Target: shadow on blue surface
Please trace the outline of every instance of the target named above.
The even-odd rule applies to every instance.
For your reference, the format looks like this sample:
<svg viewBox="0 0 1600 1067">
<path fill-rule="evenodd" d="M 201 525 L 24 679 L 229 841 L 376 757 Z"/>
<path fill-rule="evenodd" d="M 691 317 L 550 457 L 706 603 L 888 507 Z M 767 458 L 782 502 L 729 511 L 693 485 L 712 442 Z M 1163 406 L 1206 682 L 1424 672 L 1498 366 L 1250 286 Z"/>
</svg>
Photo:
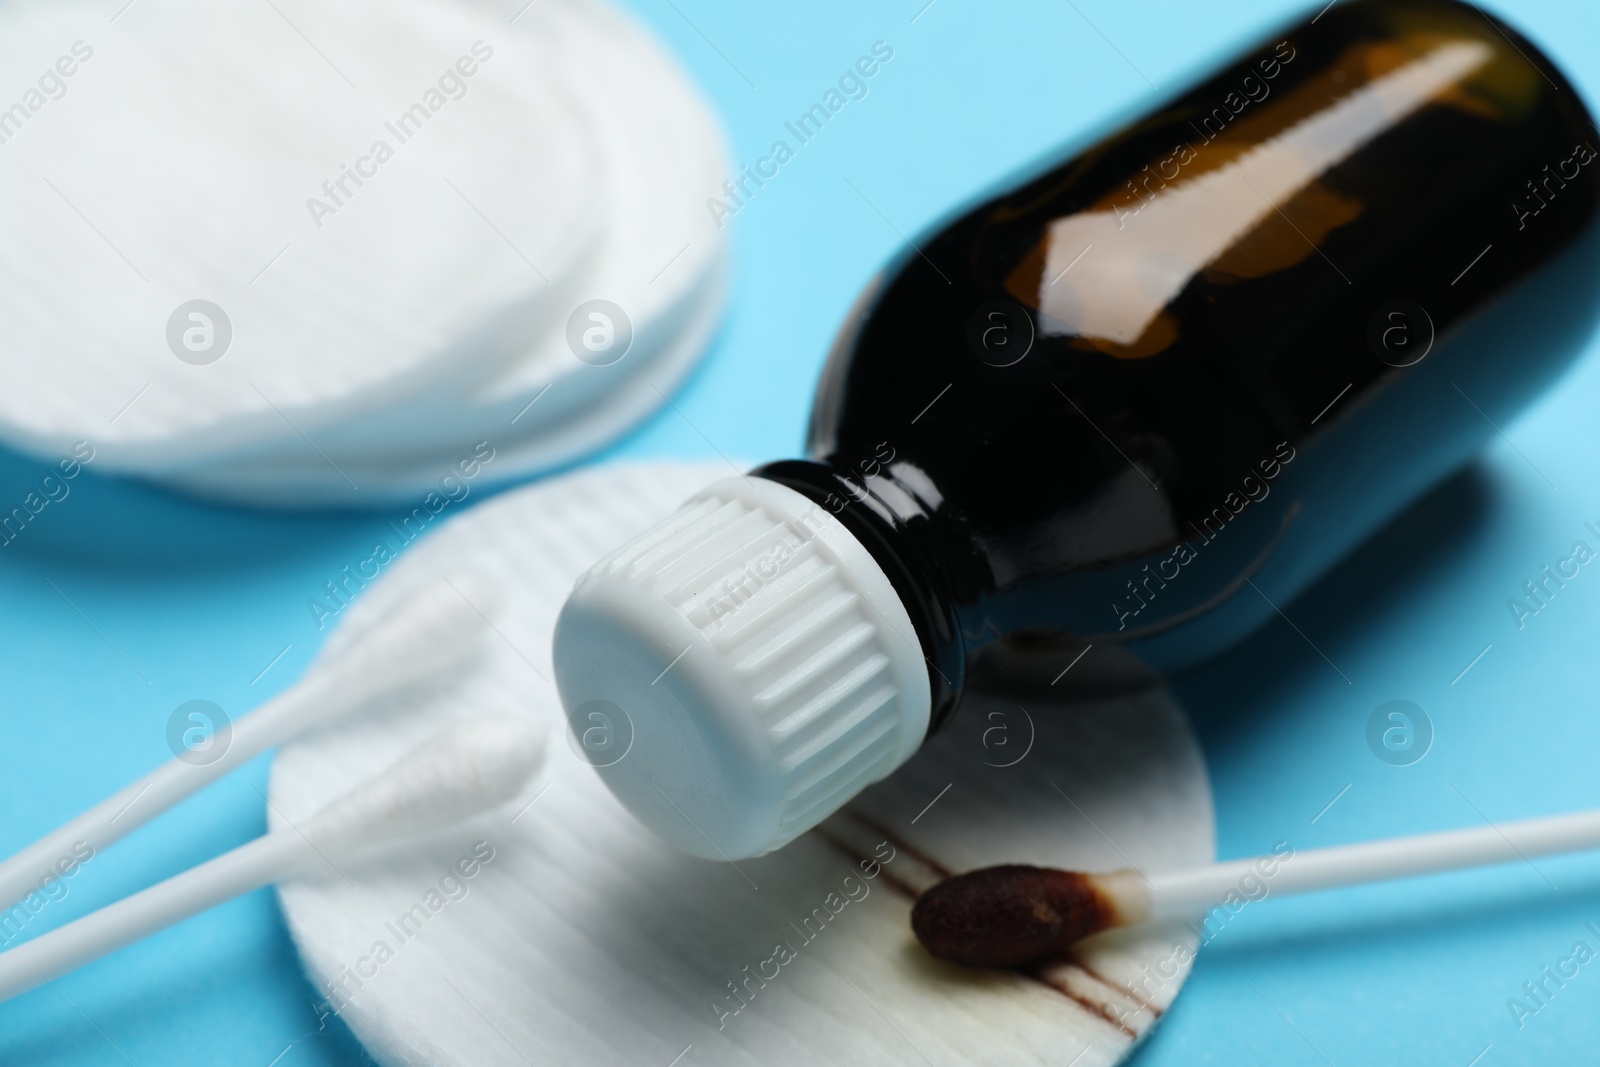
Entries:
<svg viewBox="0 0 1600 1067">
<path fill-rule="evenodd" d="M 1283 693 L 1307 671 L 1328 671 L 1323 652 L 1338 663 L 1337 649 L 1357 642 L 1362 632 L 1387 613 L 1460 571 L 1460 562 L 1480 536 L 1497 506 L 1495 484 L 1481 462 L 1472 462 L 1400 514 L 1297 599 L 1279 606 L 1305 636 L 1298 635 L 1281 619 L 1272 621 L 1240 646 L 1174 681 L 1175 691 L 1194 724 L 1210 761 L 1258 725 L 1260 717 L 1291 713 L 1283 704 Z"/>
</svg>

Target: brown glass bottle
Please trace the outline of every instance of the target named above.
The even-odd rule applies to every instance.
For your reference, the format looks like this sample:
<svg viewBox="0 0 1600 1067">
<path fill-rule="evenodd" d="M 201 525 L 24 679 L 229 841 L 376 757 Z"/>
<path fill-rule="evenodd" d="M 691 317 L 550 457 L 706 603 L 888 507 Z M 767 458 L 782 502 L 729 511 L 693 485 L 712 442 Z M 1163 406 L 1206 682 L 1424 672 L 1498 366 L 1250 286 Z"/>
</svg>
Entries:
<svg viewBox="0 0 1600 1067">
<path fill-rule="evenodd" d="M 913 242 L 851 314 L 828 361 L 812 418 L 809 455 L 706 487 L 675 513 L 599 562 L 575 585 L 554 631 L 555 680 L 579 738 L 591 720 L 632 724 L 627 755 L 598 771 L 620 802 L 667 841 L 705 858 L 739 859 L 783 846 L 909 758 L 980 671 L 1048 680 L 1070 667 L 1070 686 L 1126 686 L 1191 666 L 1239 642 L 1393 515 L 1464 462 L 1574 359 L 1600 311 L 1600 132 L 1563 76 L 1514 31 L 1456 0 L 1353 0 L 1276 35 L 1127 128 L 1052 161 Z"/>
<path fill-rule="evenodd" d="M 1470 5 L 1446 0 L 1354 0 L 1272 36 L 1214 75 L 1111 136 L 1056 161 L 934 230 L 891 265 L 845 324 L 827 365 L 812 417 L 808 460 L 772 463 L 757 472 L 821 503 L 871 551 L 908 607 L 930 665 L 935 729 L 956 705 L 970 666 L 1002 650 L 1064 667 L 1090 646 L 1072 680 L 1119 684 L 1185 668 L 1236 644 L 1410 501 L 1462 464 L 1573 360 L 1596 320 L 1600 136 L 1572 86 L 1533 44 Z"/>
</svg>

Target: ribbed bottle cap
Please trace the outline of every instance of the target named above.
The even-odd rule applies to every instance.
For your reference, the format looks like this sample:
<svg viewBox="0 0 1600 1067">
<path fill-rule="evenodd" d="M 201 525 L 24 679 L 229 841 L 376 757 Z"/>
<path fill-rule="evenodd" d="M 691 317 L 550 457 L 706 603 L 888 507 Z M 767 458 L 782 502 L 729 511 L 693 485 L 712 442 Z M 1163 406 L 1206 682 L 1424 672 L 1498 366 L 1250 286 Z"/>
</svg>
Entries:
<svg viewBox="0 0 1600 1067">
<path fill-rule="evenodd" d="M 758 476 L 717 482 L 692 498 L 676 513 L 596 564 L 577 584 L 558 620 L 553 643 L 556 680 L 580 754 L 594 764 L 610 789 L 640 821 L 676 847 L 705 858 L 734 860 L 759 855 L 786 844 L 910 758 L 924 739 L 930 715 L 930 683 L 918 637 L 902 602 L 877 562 L 834 516 L 794 490 Z"/>
</svg>

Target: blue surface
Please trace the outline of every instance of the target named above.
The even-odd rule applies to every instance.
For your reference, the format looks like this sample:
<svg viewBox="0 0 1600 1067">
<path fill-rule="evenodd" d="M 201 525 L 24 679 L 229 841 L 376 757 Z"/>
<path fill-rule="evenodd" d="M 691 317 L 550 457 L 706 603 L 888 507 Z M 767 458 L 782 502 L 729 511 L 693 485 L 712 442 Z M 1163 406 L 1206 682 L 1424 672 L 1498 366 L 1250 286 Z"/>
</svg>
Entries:
<svg viewBox="0 0 1600 1067">
<path fill-rule="evenodd" d="M 1587 568 L 1519 631 L 1506 602 L 1600 520 L 1594 415 L 1600 364 L 1592 355 L 1474 466 L 1381 535 L 1329 581 L 1286 609 L 1303 636 L 1282 622 L 1177 687 L 1198 725 L 1215 785 L 1221 855 L 1256 854 L 1282 839 L 1303 848 L 1600 805 L 1594 618 L 1600 615 L 1600 569 Z M 944 208 L 1058 142 L 1098 126 L 1300 8 L 1275 0 L 1243 6 L 1212 0 L 1085 0 L 991 4 L 960 0 L 717 5 L 705 0 L 637 0 L 636 9 L 673 44 L 724 112 L 738 160 L 750 163 L 875 40 L 889 41 L 896 55 L 849 106 L 736 216 L 734 306 L 705 366 L 670 407 L 606 457 L 786 456 L 798 450 L 813 382 L 835 325 L 874 270 Z M 322 641 L 304 602 L 383 533 L 387 515 L 272 516 L 209 507 L 89 473 L 0 554 L 0 852 L 8 852 L 167 758 L 164 724 L 176 705 L 200 697 L 240 711 L 292 682 Z M 1143 1067 L 1177 1064 L 1534 1063 L 1591 1061 L 1600 1038 L 1600 962 L 1589 963 L 1519 1029 L 1506 1002 L 1581 939 L 1600 949 L 1600 855 L 1586 855 L 1246 907 L 1204 951 L 1185 993 L 1136 1060 Z M 0 1065 L 322 1065 L 366 1062 L 346 1030 L 321 1026 L 273 897 L 261 891 L 0 1007 Z M 263 832 L 266 762 L 261 760 L 92 861 L 29 928 L 46 929 Z M 1576 0 L 1527 0 L 1498 7 L 1555 56 L 1592 101 L 1600 98 L 1600 8 Z M 1367 716 L 1388 699 L 1413 700 L 1434 722 L 1437 740 L 1424 760 L 1404 768 L 1379 762 L 1365 744 Z M 39 462 L 0 452 L 0 498 L 8 507 L 45 473 Z"/>
</svg>

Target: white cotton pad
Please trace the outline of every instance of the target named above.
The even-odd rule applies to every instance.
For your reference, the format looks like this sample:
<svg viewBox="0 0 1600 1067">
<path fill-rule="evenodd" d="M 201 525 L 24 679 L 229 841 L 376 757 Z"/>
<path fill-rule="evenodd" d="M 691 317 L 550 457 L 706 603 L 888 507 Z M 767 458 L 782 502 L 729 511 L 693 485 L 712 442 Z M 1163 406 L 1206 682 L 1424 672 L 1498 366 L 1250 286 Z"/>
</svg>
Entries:
<svg viewBox="0 0 1600 1067">
<path fill-rule="evenodd" d="M 567 57 L 585 57 L 573 72 L 591 92 L 599 118 L 609 118 L 597 132 L 603 148 L 613 161 L 612 172 L 631 178 L 617 183 L 613 225 L 587 285 L 590 292 L 619 304 L 630 316 L 637 338 L 647 336 L 658 321 L 675 330 L 692 329 L 696 291 L 725 268 L 726 237 L 704 206 L 731 173 L 725 140 L 713 113 L 671 55 L 622 12 L 603 0 L 553 0 L 538 7 L 527 34 L 557 40 Z M 549 344 L 499 374 L 478 393 L 480 402 L 501 413 L 535 395 L 554 366 L 571 367 L 571 348 Z M 546 396 L 522 418 L 558 422 L 607 389 L 598 375 L 586 375 L 563 385 L 560 395 Z M 633 365 L 648 370 L 646 359 Z M 615 365 L 628 369 L 627 358 Z"/>
<path fill-rule="evenodd" d="M 455 474 L 462 459 L 484 454 L 480 441 L 492 450 L 492 459 L 478 467 L 470 482 L 478 488 L 514 481 L 553 468 L 613 441 L 657 409 L 698 363 L 721 319 L 726 283 L 721 267 L 703 280 L 683 322 L 675 322 L 676 332 L 641 372 L 625 373 L 614 367 L 588 367 L 595 375 L 618 374 L 601 400 L 567 413 L 565 418 L 527 433 L 515 415 L 484 421 L 478 435 L 424 457 L 365 462 L 316 454 L 305 460 L 269 459 L 168 476 L 169 485 L 198 495 L 260 506 L 295 507 L 384 504 L 408 508 L 422 505 L 428 493 L 453 488 L 443 480 Z"/>
<path fill-rule="evenodd" d="M 6 69 L 43 70 L 81 41 L 83 58 L 62 99 L 49 103 L 2 146 L 10 165 L 0 170 L 6 236 L 0 247 L 0 370 L 9 384 L 0 401 L 0 435 L 21 447 L 54 452 L 72 439 L 89 438 L 107 468 L 151 471 L 302 433 L 448 377 L 481 377 L 518 354 L 530 329 L 547 319 L 596 245 L 597 148 L 554 70 L 540 95 L 527 92 L 526 74 L 495 63 L 492 42 L 504 28 L 475 9 L 438 0 L 240 7 L 187 0 L 146 0 L 107 26 L 103 5 L 53 0 L 0 7 Z M 169 317 L 194 298 L 212 301 L 227 315 L 232 337 L 222 358 L 203 366 L 182 361 L 169 344 Z M 362 186 L 344 176 L 346 166 L 369 173 Z"/>
<path fill-rule="evenodd" d="M 711 110 L 667 51 L 630 17 L 601 0 L 547 0 L 522 13 L 499 48 L 508 69 L 529 71 L 528 92 L 542 93 L 544 51 L 557 55 L 600 150 L 603 218 L 598 249 L 567 300 L 518 358 L 483 383 L 466 378 L 322 429 L 310 441 L 285 441 L 268 453 L 224 459 L 171 477 L 187 491 L 250 502 L 288 505 L 405 502 L 436 482 L 444 462 L 482 440 L 517 458 L 490 471 L 493 480 L 513 479 L 563 464 L 619 435 L 655 409 L 697 362 L 721 312 L 726 270 L 726 239 L 705 210 L 705 199 L 728 174 L 726 144 Z M 580 359 L 569 339 L 568 318 L 593 299 L 619 306 L 631 326 L 632 342 L 622 359 Z"/>
<path fill-rule="evenodd" d="M 908 766 L 778 853 L 734 865 L 693 860 L 662 845 L 622 810 L 572 743 L 555 743 L 544 779 L 502 810 L 397 850 L 341 865 L 342 875 L 280 885 L 280 901 L 312 981 L 382 1065 L 667 1064 L 815 1065 L 819 1063 L 1101 1065 L 1119 1062 L 1170 1005 L 1187 972 L 1196 937 L 1181 924 L 1115 932 L 1083 945 L 1078 955 L 1028 974 L 964 970 L 928 958 L 908 928 L 912 895 L 950 871 L 1003 862 L 1159 870 L 1209 862 L 1214 856 L 1213 806 L 1201 757 L 1181 712 L 1159 689 L 1129 700 L 1068 707 L 975 698 Z M 271 771 L 269 820 L 274 828 L 300 818 L 450 722 L 480 715 L 528 716 L 564 730 L 549 663 L 552 623 L 575 577 L 606 551 L 667 514 L 698 487 L 729 474 L 728 466 L 659 463 L 595 468 L 509 493 L 461 515 L 414 548 L 347 609 L 322 655 L 335 658 L 416 586 L 451 575 L 498 589 L 495 631 L 476 668 L 282 748 Z M 585 722 L 603 732 L 596 750 L 627 759 L 623 724 Z"/>
<path fill-rule="evenodd" d="M 70 2 L 7 4 L 0 12 L 0 57 L 10 70 L 74 70 L 48 83 L 63 94 L 20 119 L 4 144 L 5 239 L 0 245 L 0 369 L 10 386 L 0 401 L 0 435 L 20 447 L 52 451 L 79 437 L 95 441 L 98 461 L 113 469 L 158 470 L 300 434 L 445 379 L 479 379 L 518 355 L 568 295 L 598 238 L 598 147 L 552 58 L 542 64 L 543 90 L 530 92 L 530 73 L 493 60 L 504 26 L 475 9 L 442 0 L 241 8 L 180 0 L 148 0 L 108 25 L 101 6 Z M 217 361 L 199 366 L 175 354 L 169 319 L 196 298 L 220 306 L 227 324 L 206 327 L 228 345 Z"/>
<path fill-rule="evenodd" d="M 426 398 L 426 418 L 409 418 L 398 412 L 332 429 L 317 441 L 333 457 L 355 461 L 388 460 L 445 444 L 457 446 L 491 430 L 528 434 L 604 402 L 626 377 L 653 372 L 655 357 L 689 326 L 725 261 L 726 241 L 704 206 L 729 173 L 725 141 L 712 111 L 672 56 L 642 26 L 604 0 L 543 0 L 519 17 L 503 48 L 509 67 L 529 73 L 528 91 L 542 92 L 544 52 L 557 54 L 600 150 L 603 224 L 599 248 L 567 305 L 515 362 L 459 397 L 441 393 Z M 627 354 L 614 362 L 581 360 L 568 341 L 568 318 L 580 305 L 600 298 L 621 307 L 631 324 L 633 339 Z"/>
</svg>

